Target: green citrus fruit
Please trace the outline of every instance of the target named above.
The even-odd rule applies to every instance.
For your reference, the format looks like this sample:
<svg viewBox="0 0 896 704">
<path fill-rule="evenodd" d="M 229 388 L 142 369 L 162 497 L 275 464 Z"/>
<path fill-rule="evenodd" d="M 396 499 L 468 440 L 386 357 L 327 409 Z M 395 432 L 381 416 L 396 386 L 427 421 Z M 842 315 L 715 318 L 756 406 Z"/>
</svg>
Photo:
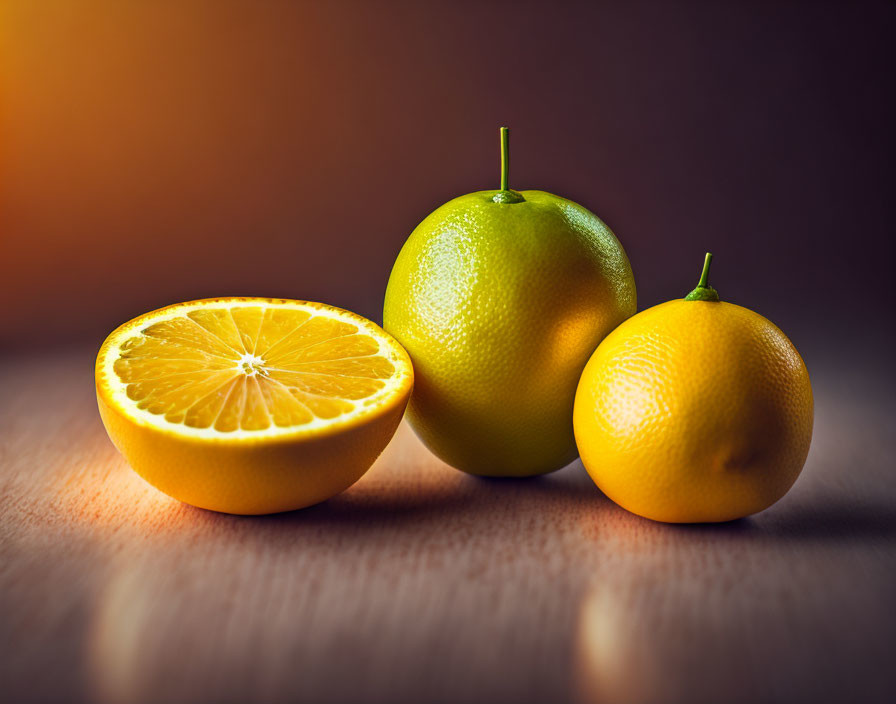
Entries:
<svg viewBox="0 0 896 704">
<path fill-rule="evenodd" d="M 578 456 L 571 422 L 576 385 L 587 360 L 604 336 L 636 311 L 636 292 L 629 260 L 615 235 L 596 215 L 572 201 L 538 190 L 518 192 L 507 189 L 507 135 L 502 127 L 502 189 L 464 194 L 438 208 L 418 225 L 401 250 L 387 286 L 383 326 L 406 347 L 414 364 L 416 384 L 409 406 L 408 420 L 427 446 L 448 464 L 475 475 L 524 476 L 549 472 L 563 467 Z"/>
</svg>

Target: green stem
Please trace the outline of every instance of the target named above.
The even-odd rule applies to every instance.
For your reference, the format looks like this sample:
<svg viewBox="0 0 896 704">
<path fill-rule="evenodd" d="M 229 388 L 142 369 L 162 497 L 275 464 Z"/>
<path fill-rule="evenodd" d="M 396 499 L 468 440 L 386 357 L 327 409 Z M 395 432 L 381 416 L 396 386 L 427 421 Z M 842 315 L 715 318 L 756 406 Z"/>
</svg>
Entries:
<svg viewBox="0 0 896 704">
<path fill-rule="evenodd" d="M 526 199 L 519 193 L 510 189 L 508 185 L 509 179 L 510 158 L 509 143 L 509 127 L 500 127 L 500 137 L 501 147 L 500 154 L 501 172 L 500 189 L 496 192 L 492 198 L 493 202 L 506 204 L 523 202 Z"/>
<path fill-rule="evenodd" d="M 509 147 L 509 129 L 506 127 L 500 127 L 501 153 L 501 171 L 500 190 L 504 191 L 508 190 L 510 160 Z"/>
<path fill-rule="evenodd" d="M 708 277 L 713 255 L 707 251 L 701 275 L 696 288 L 687 295 L 684 300 L 691 301 L 703 301 L 718 302 L 720 299 L 717 291 L 708 284 Z"/>
<path fill-rule="evenodd" d="M 713 255 L 707 251 L 705 258 L 703 269 L 697 286 L 699 288 L 708 288 L 708 276 L 712 260 Z"/>
</svg>

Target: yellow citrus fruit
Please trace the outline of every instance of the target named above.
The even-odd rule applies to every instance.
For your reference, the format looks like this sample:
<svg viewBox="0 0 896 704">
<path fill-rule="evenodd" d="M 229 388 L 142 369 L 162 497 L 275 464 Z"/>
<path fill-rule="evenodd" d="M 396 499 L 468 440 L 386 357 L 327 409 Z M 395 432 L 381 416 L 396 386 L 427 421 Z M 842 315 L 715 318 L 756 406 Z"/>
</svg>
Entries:
<svg viewBox="0 0 896 704">
<path fill-rule="evenodd" d="M 572 201 L 538 190 L 512 191 L 504 189 L 471 193 L 444 204 L 420 223 L 403 246 L 390 276 L 384 303 L 384 326 L 408 351 L 415 366 L 416 384 L 408 409 L 408 421 L 430 450 L 453 467 L 477 475 L 522 476 L 553 472 L 577 457 L 572 425 L 573 402 L 577 383 L 586 362 L 603 336 L 636 311 L 636 292 L 629 261 L 614 233 L 594 214 Z"/>
<path fill-rule="evenodd" d="M 584 369 L 577 391 L 574 412 L 575 436 L 585 468 L 606 496 L 631 512 L 664 522 L 710 522 L 731 520 L 761 511 L 782 497 L 798 477 L 809 451 L 813 424 L 813 399 L 808 372 L 797 350 L 781 330 L 764 317 L 738 305 L 722 302 L 705 280 L 712 255 L 708 255 L 700 285 L 686 299 L 667 302 L 644 311 L 627 320 L 603 340 Z"/>
<path fill-rule="evenodd" d="M 96 388 L 100 413 L 110 438 L 135 470 L 151 484 L 167 494 L 195 506 L 229 513 L 256 514 L 293 510 L 325 500 L 358 480 L 389 442 L 403 414 L 414 381 L 410 359 L 401 346 L 378 326 L 355 314 L 319 303 L 267 298 L 219 298 L 182 303 L 142 315 L 116 329 L 101 346 L 96 363 Z"/>
</svg>

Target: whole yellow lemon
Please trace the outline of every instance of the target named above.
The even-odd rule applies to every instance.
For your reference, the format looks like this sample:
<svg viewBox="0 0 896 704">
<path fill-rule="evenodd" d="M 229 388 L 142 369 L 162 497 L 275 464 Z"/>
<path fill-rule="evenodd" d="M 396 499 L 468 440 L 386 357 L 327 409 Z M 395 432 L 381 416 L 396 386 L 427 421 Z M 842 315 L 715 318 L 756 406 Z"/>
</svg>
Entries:
<svg viewBox="0 0 896 704">
<path fill-rule="evenodd" d="M 384 307 L 384 328 L 406 348 L 414 364 L 415 386 L 408 409 L 409 422 L 429 449 L 450 465 L 475 475 L 524 476 L 549 472 L 563 467 L 578 456 L 571 422 L 576 385 L 587 360 L 603 336 L 636 311 L 636 292 L 629 261 L 617 238 L 597 216 L 572 201 L 538 190 L 518 192 L 507 189 L 507 128 L 502 129 L 502 189 L 462 195 L 437 209 L 415 229 L 399 254 L 389 280 Z"/>
<path fill-rule="evenodd" d="M 574 413 L 575 436 L 584 466 L 601 490 L 611 499 L 633 513 L 664 522 L 704 522 L 727 521 L 761 511 L 780 499 L 797 479 L 809 451 L 813 425 L 813 398 L 807 368 L 791 341 L 771 321 L 743 307 L 721 301 L 706 281 L 712 254 L 708 254 L 698 287 L 686 297 L 650 308 L 627 320 L 603 340 L 586 366 L 577 389 Z"/>
</svg>

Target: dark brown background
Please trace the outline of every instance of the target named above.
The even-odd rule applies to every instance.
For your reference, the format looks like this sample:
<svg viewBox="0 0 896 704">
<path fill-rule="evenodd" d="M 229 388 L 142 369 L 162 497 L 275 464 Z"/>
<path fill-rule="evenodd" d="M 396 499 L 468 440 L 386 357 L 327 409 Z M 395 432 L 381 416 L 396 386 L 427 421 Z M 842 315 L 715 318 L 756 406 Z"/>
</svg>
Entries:
<svg viewBox="0 0 896 704">
<path fill-rule="evenodd" d="M 307 298 L 347 307 L 377 320 L 391 263 L 409 232 L 432 209 L 452 196 L 497 184 L 497 126 L 513 128 L 512 186 L 553 191 L 587 205 L 616 231 L 632 259 L 642 308 L 684 294 L 695 283 L 704 249 L 715 252 L 714 281 L 725 298 L 760 310 L 790 334 L 812 366 L 813 356 L 892 344 L 895 101 L 891 78 L 896 16 L 893 3 L 515 3 L 225 2 L 12 2 L 3 4 L 3 145 L 0 295 L 4 301 L 0 343 L 8 349 L 81 340 L 97 344 L 116 324 L 154 307 L 190 298 L 235 294 Z"/>
</svg>

